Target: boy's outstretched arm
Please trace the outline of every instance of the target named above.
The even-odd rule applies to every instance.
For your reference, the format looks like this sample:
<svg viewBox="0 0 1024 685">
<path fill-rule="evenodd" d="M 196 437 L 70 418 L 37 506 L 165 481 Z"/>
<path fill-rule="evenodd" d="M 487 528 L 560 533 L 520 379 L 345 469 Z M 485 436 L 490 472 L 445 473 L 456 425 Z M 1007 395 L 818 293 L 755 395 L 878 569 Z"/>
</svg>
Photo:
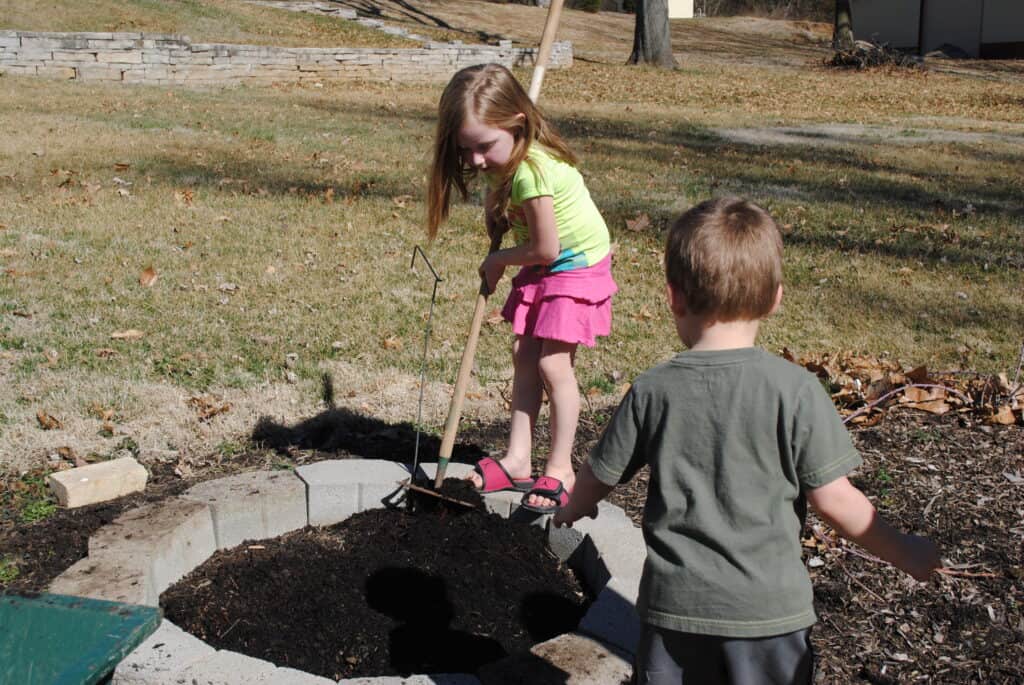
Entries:
<svg viewBox="0 0 1024 685">
<path fill-rule="evenodd" d="M 820 516 L 845 538 L 858 544 L 868 551 L 909 574 L 919 581 L 926 581 L 935 570 L 941 567 L 938 547 L 928 539 L 898 531 L 884 521 L 864 494 L 844 476 L 823 486 L 807 491 L 807 500 Z"/>
<path fill-rule="evenodd" d="M 605 484 L 596 478 L 590 466 L 589 462 L 585 462 L 578 473 L 573 491 L 566 506 L 558 510 L 553 517 L 552 523 L 557 527 L 569 526 L 584 516 L 590 516 L 595 519 L 597 515 L 596 505 L 612 491 L 613 487 Z"/>
</svg>

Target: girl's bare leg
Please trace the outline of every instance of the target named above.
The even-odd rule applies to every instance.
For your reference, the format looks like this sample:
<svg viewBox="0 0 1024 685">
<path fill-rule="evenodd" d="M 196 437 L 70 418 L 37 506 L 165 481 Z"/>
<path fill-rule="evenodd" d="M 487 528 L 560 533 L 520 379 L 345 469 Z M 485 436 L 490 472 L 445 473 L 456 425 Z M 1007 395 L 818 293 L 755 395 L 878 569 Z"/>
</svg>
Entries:
<svg viewBox="0 0 1024 685">
<path fill-rule="evenodd" d="M 512 478 L 528 478 L 531 474 L 532 435 L 542 400 L 542 387 L 539 368 L 539 361 L 543 341 L 529 336 L 517 336 L 513 346 L 514 373 L 511 403 L 511 425 L 509 442 L 506 455 L 500 462 Z M 484 485 L 478 473 L 473 472 L 468 477 L 478 489 Z"/>
<path fill-rule="evenodd" d="M 553 340 L 543 340 L 539 360 L 539 375 L 547 390 L 550 403 L 550 417 L 551 451 L 543 474 L 562 481 L 566 489 L 571 491 L 575 482 L 575 474 L 572 466 L 571 455 L 580 412 L 580 395 L 574 371 L 576 344 Z M 533 506 L 544 507 L 556 505 L 555 500 L 531 494 L 527 502 Z"/>
</svg>

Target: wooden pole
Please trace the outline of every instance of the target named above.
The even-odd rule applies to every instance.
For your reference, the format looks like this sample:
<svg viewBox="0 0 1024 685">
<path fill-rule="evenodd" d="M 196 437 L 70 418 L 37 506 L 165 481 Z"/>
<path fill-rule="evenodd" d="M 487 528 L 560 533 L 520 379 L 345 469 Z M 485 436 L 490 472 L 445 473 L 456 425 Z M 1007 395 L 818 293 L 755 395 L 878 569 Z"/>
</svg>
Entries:
<svg viewBox="0 0 1024 685">
<path fill-rule="evenodd" d="M 480 331 L 486 308 L 488 294 L 486 282 L 482 282 L 476 302 L 465 349 L 462 356 L 454 390 L 450 404 L 440 447 L 434 487 L 439 489 L 445 476 L 447 466 L 450 461 L 461 415 L 462 406 L 471 373 Z M 549 59 L 564 0 L 551 0 L 528 92 L 530 99 L 536 103 Z M 490 251 L 494 251 L 500 247 L 500 237 L 492 241 Z"/>
</svg>

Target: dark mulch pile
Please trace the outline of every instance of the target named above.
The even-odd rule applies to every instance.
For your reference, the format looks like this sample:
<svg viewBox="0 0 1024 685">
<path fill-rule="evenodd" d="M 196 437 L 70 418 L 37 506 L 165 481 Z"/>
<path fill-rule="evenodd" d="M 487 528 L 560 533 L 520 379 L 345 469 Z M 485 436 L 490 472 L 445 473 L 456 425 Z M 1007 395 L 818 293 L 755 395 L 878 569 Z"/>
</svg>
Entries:
<svg viewBox="0 0 1024 685">
<path fill-rule="evenodd" d="M 277 538 L 221 551 L 163 594 L 160 600 L 168 619 L 214 646 L 336 679 L 381 675 L 474 672 L 481 666 L 575 628 L 588 605 L 578 580 L 547 549 L 545 535 L 539 527 L 509 521 L 497 515 L 421 495 L 415 509 L 369 509 L 333 527 L 305 529 Z M 448 481 L 443 492 L 457 499 L 480 499 L 467 484 Z"/>
</svg>

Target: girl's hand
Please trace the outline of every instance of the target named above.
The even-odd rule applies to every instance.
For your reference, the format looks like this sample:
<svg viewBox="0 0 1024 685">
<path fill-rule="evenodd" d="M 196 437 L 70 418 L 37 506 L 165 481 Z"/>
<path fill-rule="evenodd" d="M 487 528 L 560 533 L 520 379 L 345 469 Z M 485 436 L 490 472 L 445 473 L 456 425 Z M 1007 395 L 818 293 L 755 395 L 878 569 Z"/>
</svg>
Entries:
<svg viewBox="0 0 1024 685">
<path fill-rule="evenodd" d="M 486 295 L 493 293 L 499 280 L 501 279 L 505 269 L 505 265 L 498 262 L 492 252 L 481 264 L 479 268 L 479 274 L 484 281 L 486 286 Z"/>
</svg>

